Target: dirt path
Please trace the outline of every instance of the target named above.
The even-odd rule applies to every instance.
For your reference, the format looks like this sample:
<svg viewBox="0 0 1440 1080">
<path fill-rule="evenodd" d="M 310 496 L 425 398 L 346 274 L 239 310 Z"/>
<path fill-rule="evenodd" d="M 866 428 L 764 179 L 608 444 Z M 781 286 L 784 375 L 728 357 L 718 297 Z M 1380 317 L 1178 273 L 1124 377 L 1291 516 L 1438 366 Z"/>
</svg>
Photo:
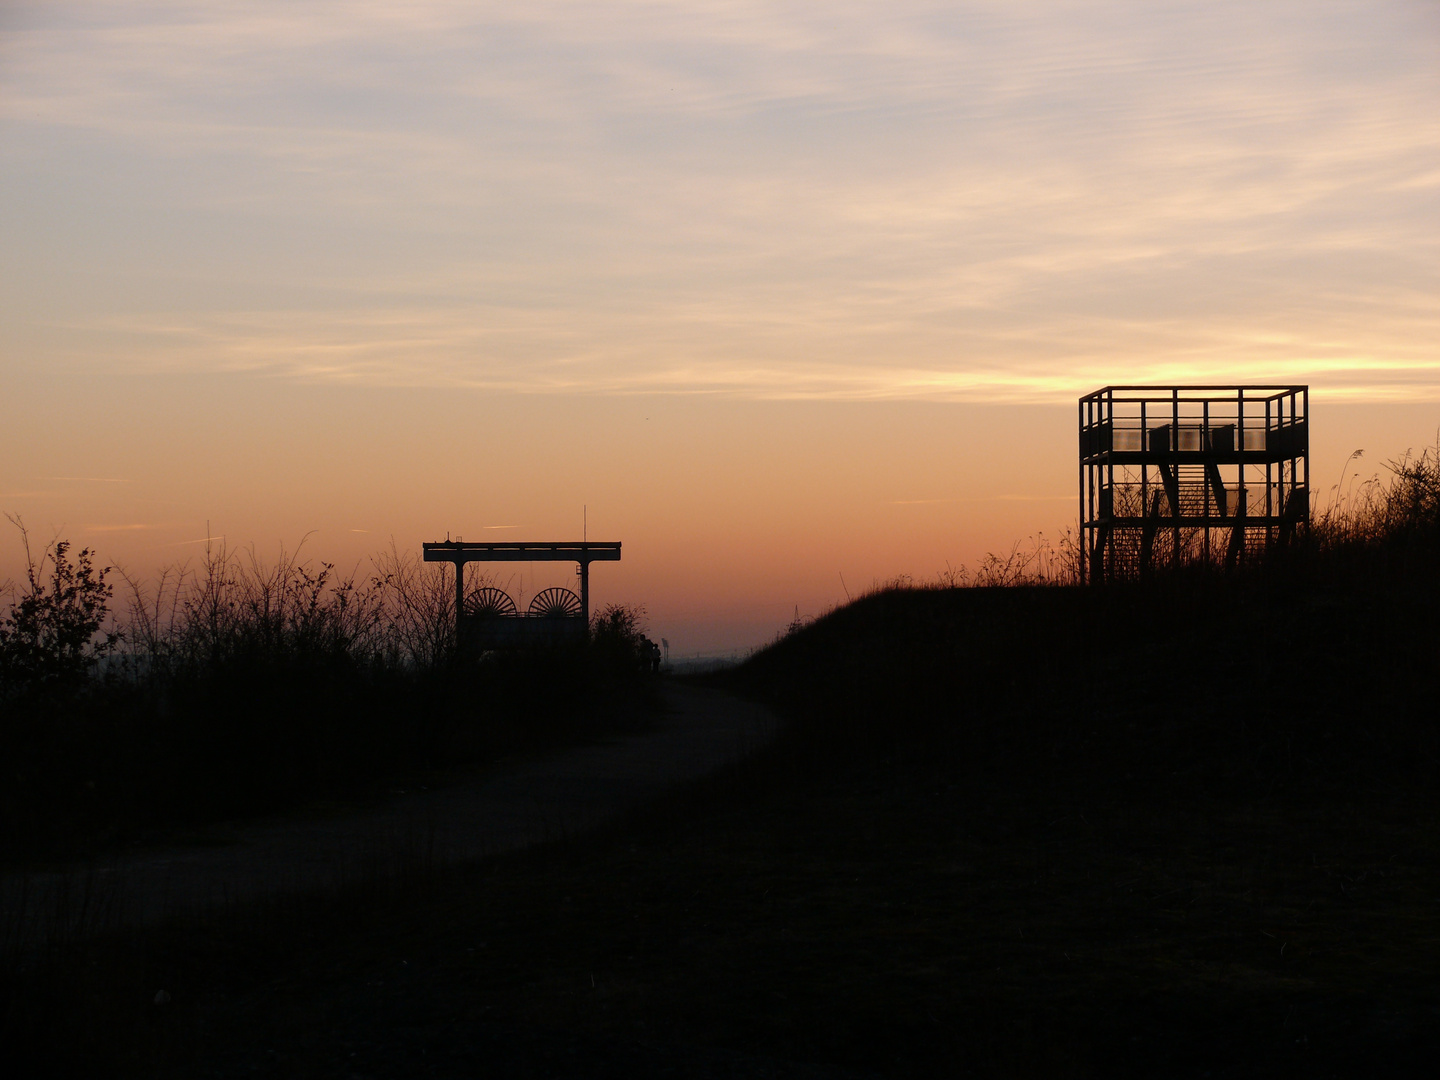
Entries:
<svg viewBox="0 0 1440 1080">
<path fill-rule="evenodd" d="M 143 924 L 236 901 L 326 888 L 410 865 L 461 862 L 570 835 L 589 829 L 676 786 L 703 776 L 742 757 L 770 740 L 778 729 L 775 717 L 761 706 L 716 692 L 666 681 L 662 689 L 667 712 L 655 731 L 564 751 L 536 760 L 500 766 L 459 785 L 396 796 L 381 806 L 331 818 L 248 825 L 235 829 L 223 846 L 175 848 L 114 857 L 70 871 L 0 878 L 0 936 L 36 945 L 58 933 L 71 938 L 122 925 Z"/>
</svg>

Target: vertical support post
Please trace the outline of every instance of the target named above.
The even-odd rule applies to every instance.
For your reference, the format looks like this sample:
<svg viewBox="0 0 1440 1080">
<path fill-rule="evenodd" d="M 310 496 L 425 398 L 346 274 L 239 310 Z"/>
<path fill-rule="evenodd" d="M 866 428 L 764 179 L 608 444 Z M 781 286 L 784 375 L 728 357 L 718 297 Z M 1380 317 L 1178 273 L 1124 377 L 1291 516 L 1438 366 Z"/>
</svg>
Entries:
<svg viewBox="0 0 1440 1080">
<path fill-rule="evenodd" d="M 1103 406 L 1105 417 L 1110 423 L 1112 434 L 1112 452 L 1106 454 L 1103 475 L 1103 483 L 1111 492 L 1111 508 L 1108 516 L 1111 520 L 1111 527 L 1105 531 L 1101 567 L 1103 577 L 1113 579 L 1118 577 L 1116 562 L 1116 540 L 1113 520 L 1115 516 L 1114 503 L 1114 450 L 1113 436 L 1115 420 L 1114 393 L 1113 388 L 1107 390 Z"/>
<path fill-rule="evenodd" d="M 1149 489 L 1148 466 L 1148 456 L 1153 449 L 1148 422 L 1148 399 L 1142 398 L 1140 402 L 1140 444 L 1142 452 L 1140 467 L 1140 494 L 1139 513 L 1143 520 L 1141 545 L 1138 556 L 1139 562 L 1137 569 L 1142 576 L 1148 576 L 1155 524 L 1151 519 L 1158 511 L 1158 505 L 1153 506 Z M 1126 481 L 1130 479 L 1127 469 Z"/>
<path fill-rule="evenodd" d="M 1243 553 L 1245 534 L 1243 519 L 1248 516 L 1249 502 L 1246 447 L 1245 400 L 1244 388 L 1240 386 L 1237 390 L 1237 447 L 1240 451 L 1239 457 L 1240 463 L 1237 496 L 1237 520 L 1231 531 L 1231 538 L 1227 553 L 1227 568 Z"/>
<path fill-rule="evenodd" d="M 1090 516 L 1087 505 L 1085 483 L 1087 467 L 1085 449 L 1087 399 L 1081 398 L 1078 403 L 1078 414 L 1080 457 L 1078 473 L 1078 533 L 1077 540 L 1081 553 L 1079 571 L 1081 585 L 1085 584 L 1087 577 L 1087 564 L 1089 560 L 1089 543 L 1090 531 L 1088 527 Z"/>
<path fill-rule="evenodd" d="M 1176 388 L 1171 390 L 1172 402 L 1172 416 L 1170 436 L 1170 450 L 1175 456 L 1171 458 L 1173 473 L 1173 500 L 1171 511 L 1173 517 L 1171 566 L 1180 566 L 1181 550 L 1181 531 L 1180 526 L 1181 516 L 1178 455 L 1180 448 L 1180 425 L 1179 390 Z"/>
<path fill-rule="evenodd" d="M 1274 478 L 1272 464 L 1270 464 L 1270 437 L 1280 425 L 1279 419 L 1273 419 L 1270 415 L 1270 400 L 1268 396 L 1264 408 L 1264 540 L 1267 546 L 1274 543 L 1274 515 L 1277 511 L 1274 507 Z M 1276 402 L 1276 409 L 1279 413 L 1279 402 Z"/>
<path fill-rule="evenodd" d="M 1200 437 L 1200 446 L 1206 457 L 1205 461 L 1206 481 L 1203 490 L 1202 512 L 1204 520 L 1203 537 L 1204 563 L 1209 566 L 1211 553 L 1210 529 L 1212 489 L 1211 476 L 1213 447 L 1210 432 L 1210 417 L 1209 410 L 1210 402 L 1208 397 L 1202 402 L 1202 413 Z"/>
<path fill-rule="evenodd" d="M 1308 496 L 1310 490 L 1309 477 L 1309 403 L 1307 386 L 1303 391 L 1302 400 L 1305 428 L 1305 437 L 1302 444 L 1302 451 L 1301 456 L 1303 468 L 1303 477 L 1302 482 Z M 1307 500 L 1305 515 L 1307 530 L 1310 522 L 1309 505 Z"/>
<path fill-rule="evenodd" d="M 585 622 L 586 632 L 588 636 L 590 621 L 589 586 L 589 560 L 582 558 L 579 562 L 581 595 L 582 617 Z"/>
<path fill-rule="evenodd" d="M 1286 476 L 1286 463 L 1284 458 L 1277 463 L 1277 476 L 1276 513 L 1283 518 L 1276 537 L 1283 543 L 1286 538 L 1286 526 L 1283 519 L 1287 505 Z M 1283 428 L 1285 421 L 1285 398 L 1281 397 L 1276 401 L 1277 415 L 1277 426 Z M 1294 424 L 1293 399 L 1290 422 Z M 1293 480 L 1293 455 L 1291 461 L 1291 475 Z"/>
</svg>

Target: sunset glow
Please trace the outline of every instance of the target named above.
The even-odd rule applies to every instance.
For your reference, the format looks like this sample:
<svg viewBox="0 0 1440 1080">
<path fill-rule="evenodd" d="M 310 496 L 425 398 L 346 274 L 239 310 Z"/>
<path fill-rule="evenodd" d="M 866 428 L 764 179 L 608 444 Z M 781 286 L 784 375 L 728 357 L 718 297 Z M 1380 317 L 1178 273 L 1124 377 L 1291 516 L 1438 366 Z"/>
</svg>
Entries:
<svg viewBox="0 0 1440 1080">
<path fill-rule="evenodd" d="M 0 364 L 7 417 L 0 440 L 0 505 L 43 539 L 59 533 L 142 576 L 193 557 L 207 536 L 273 553 L 282 543 L 363 573 L 373 552 L 445 537 L 623 541 L 624 561 L 594 570 L 595 600 L 640 602 L 680 653 L 745 647 L 897 573 L 924 578 L 1043 533 L 1053 539 L 1075 519 L 1075 397 L 1110 382 L 1297 382 L 1311 385 L 1315 492 L 1437 438 L 1440 417 L 1440 8 L 1431 3 L 583 3 L 209 3 L 53 0 L 0 10 Z M 514 582 L 528 593 L 563 581 L 568 567 L 539 567 Z M 18 543 L 0 542 L 0 580 L 18 571 Z"/>
</svg>

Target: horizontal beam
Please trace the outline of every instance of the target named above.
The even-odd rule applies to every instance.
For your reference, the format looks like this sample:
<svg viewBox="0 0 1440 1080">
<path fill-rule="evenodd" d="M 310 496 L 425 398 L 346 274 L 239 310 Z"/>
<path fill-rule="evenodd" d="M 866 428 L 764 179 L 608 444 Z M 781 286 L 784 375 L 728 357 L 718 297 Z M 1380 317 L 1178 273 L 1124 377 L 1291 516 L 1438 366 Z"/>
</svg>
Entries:
<svg viewBox="0 0 1440 1080">
<path fill-rule="evenodd" d="M 581 542 L 559 543 L 470 543 L 455 541 L 423 544 L 423 561 L 461 563 L 480 561 L 498 562 L 503 561 L 567 561 L 585 563 L 596 561 L 621 561 L 621 543 Z"/>
<path fill-rule="evenodd" d="M 1305 457 L 1308 447 L 1303 445 L 1291 448 L 1257 449 L 1238 451 L 1119 451 L 1115 450 L 1103 451 L 1081 458 L 1081 464 L 1149 465 L 1153 466 L 1195 464 L 1209 464 L 1222 465 L 1275 463 Z"/>
<path fill-rule="evenodd" d="M 1100 517 L 1084 522 L 1082 527 L 1086 529 L 1142 529 L 1147 527 L 1164 529 L 1179 528 L 1192 528 L 1231 529 L 1238 525 L 1243 528 L 1265 528 L 1298 522 L 1278 514 L 1266 515 L 1251 514 L 1244 517 L 1197 516 L 1176 518 L 1167 516 L 1143 517 Z"/>
<path fill-rule="evenodd" d="M 1175 393 L 1223 393 L 1230 394 L 1268 392 L 1274 397 L 1305 393 L 1310 388 L 1305 384 L 1189 384 L 1168 386 L 1148 385 L 1114 385 L 1101 388 L 1081 397 L 1080 401 L 1087 401 L 1118 393 L 1142 393 L 1150 396 L 1126 400 L 1171 401 Z M 1217 400 L 1214 396 L 1198 400 Z"/>
</svg>

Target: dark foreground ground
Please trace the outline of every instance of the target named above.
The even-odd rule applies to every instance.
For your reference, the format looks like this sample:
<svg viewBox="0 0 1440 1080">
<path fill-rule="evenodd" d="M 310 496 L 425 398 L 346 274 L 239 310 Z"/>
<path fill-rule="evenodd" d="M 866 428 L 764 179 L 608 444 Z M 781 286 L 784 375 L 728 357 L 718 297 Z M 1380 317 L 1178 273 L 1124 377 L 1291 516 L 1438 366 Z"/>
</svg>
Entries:
<svg viewBox="0 0 1440 1080">
<path fill-rule="evenodd" d="M 1440 865 L 1437 861 L 1437 636 L 1433 589 L 1256 587 L 1199 579 L 1143 589 L 902 591 L 870 597 L 791 637 L 724 680 L 728 689 L 772 701 L 791 721 L 786 736 L 745 764 L 588 837 L 445 872 L 418 862 L 403 879 L 234 911 L 223 918 L 7 960 L 3 1038 L 14 1075 L 49 1075 L 70 1064 L 99 1075 L 412 1077 L 543 1076 L 1370 1076 L 1431 1072 L 1440 1040 Z"/>
</svg>

